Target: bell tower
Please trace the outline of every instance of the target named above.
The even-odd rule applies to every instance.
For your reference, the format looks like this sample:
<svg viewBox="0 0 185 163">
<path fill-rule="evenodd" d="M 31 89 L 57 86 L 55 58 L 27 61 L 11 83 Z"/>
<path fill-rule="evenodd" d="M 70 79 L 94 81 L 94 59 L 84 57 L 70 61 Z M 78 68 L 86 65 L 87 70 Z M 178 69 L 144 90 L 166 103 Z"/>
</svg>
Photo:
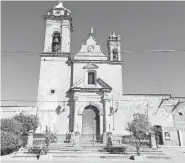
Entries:
<svg viewBox="0 0 185 163">
<path fill-rule="evenodd" d="M 43 132 L 47 129 L 59 133 L 64 134 L 67 130 L 69 126 L 69 121 L 68 117 L 70 113 L 69 112 L 69 107 L 67 104 L 69 99 L 68 92 L 70 88 L 71 78 L 71 66 L 68 61 L 70 54 L 70 44 L 71 34 L 73 30 L 71 12 L 70 10 L 64 7 L 62 2 L 60 2 L 46 13 L 48 14 L 44 16 L 45 24 L 45 32 L 44 49 L 40 56 L 41 56 L 40 71 L 37 101 L 38 115 L 40 122 L 39 129 L 38 127 L 37 132 Z"/>
<path fill-rule="evenodd" d="M 63 6 L 63 2 L 59 2 L 59 4 L 55 6 L 49 11 L 48 11 L 47 15 L 44 16 L 45 24 L 45 35 L 44 52 L 60 52 L 69 53 L 70 51 L 70 43 L 71 33 L 73 30 L 72 22 L 71 11 Z"/>
<path fill-rule="evenodd" d="M 113 30 L 111 34 L 109 35 L 107 43 L 109 58 L 110 61 L 115 62 L 120 62 L 121 60 L 121 37 L 118 33 L 117 35 L 114 30 Z"/>
</svg>

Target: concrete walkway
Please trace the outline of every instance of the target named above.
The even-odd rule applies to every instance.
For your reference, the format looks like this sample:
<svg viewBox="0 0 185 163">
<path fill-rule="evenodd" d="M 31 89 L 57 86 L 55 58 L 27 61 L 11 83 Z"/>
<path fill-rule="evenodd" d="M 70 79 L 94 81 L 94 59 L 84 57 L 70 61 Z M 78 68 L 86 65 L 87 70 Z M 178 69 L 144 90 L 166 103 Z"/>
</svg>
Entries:
<svg viewBox="0 0 185 163">
<path fill-rule="evenodd" d="M 161 149 L 165 155 L 166 154 L 168 156 L 172 157 L 172 161 L 175 163 L 185 163 L 185 147 L 165 147 L 161 148 Z"/>
</svg>

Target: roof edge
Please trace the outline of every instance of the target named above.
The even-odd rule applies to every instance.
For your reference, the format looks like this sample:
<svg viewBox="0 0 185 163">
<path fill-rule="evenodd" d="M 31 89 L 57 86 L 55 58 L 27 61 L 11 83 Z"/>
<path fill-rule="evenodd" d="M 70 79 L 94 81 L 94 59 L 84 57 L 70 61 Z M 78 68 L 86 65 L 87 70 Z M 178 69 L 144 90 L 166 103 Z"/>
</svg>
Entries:
<svg viewBox="0 0 185 163">
<path fill-rule="evenodd" d="M 171 99 L 171 94 L 140 94 L 134 93 L 136 94 L 132 93 L 129 93 L 131 94 L 121 94 L 124 95 L 132 95 L 145 96 L 170 96 Z"/>
</svg>

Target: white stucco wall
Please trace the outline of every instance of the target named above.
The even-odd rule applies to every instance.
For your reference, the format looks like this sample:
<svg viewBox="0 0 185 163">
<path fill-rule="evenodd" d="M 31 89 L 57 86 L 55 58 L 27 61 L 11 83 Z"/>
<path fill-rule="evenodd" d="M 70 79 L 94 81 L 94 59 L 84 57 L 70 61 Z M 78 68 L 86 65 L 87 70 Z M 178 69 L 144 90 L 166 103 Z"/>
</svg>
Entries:
<svg viewBox="0 0 185 163">
<path fill-rule="evenodd" d="M 56 123 L 56 118 L 57 116 L 55 112 L 54 112 L 58 106 L 64 107 L 63 106 L 63 102 L 61 101 L 65 101 L 69 99 L 65 96 L 70 87 L 71 71 L 71 67 L 66 64 L 67 58 L 68 57 L 42 57 L 41 59 L 40 72 L 40 76 L 38 89 L 37 106 L 39 111 L 42 111 L 37 114 L 43 118 L 39 118 L 42 119 L 41 124 L 42 122 L 43 126 L 47 125 L 50 125 L 52 129 L 53 127 L 54 129 L 54 123 Z M 46 118 L 50 115 L 45 114 L 44 115 L 42 110 L 49 111 L 53 111 L 53 113 L 55 117 L 55 121 L 49 121 L 52 119 L 48 118 L 50 119 Z M 52 94 L 51 95 L 50 91 L 53 89 L 56 93 Z M 65 122 L 65 118 L 61 118 L 64 120 Z M 67 121 L 67 117 L 65 115 L 66 119 Z"/>
<path fill-rule="evenodd" d="M 37 107 L 35 106 L 1 106 L 0 110 L 1 114 L 0 118 L 1 117 L 2 118 L 11 118 L 16 115 L 22 113 L 22 112 L 26 114 L 36 115 L 37 109 Z"/>
<path fill-rule="evenodd" d="M 123 134 L 127 133 L 126 131 L 127 123 L 132 120 L 132 115 L 135 113 L 145 113 L 147 109 L 147 103 L 148 105 L 148 111 L 149 121 L 150 121 L 152 125 L 159 125 L 163 127 L 174 127 L 172 115 L 169 116 L 169 114 L 164 108 L 160 108 L 158 111 L 158 107 L 160 103 L 162 98 L 166 98 L 168 96 L 154 95 L 124 95 L 121 97 L 115 97 L 114 101 L 115 100 L 117 99 L 119 101 L 119 105 L 118 110 L 114 115 L 114 129 L 113 133 L 118 134 Z M 113 116 L 111 116 L 111 130 L 113 127 Z M 156 112 L 157 110 L 157 114 Z"/>
<path fill-rule="evenodd" d="M 100 68 L 96 69 L 97 74 L 97 78 L 100 78 L 110 86 L 112 87 L 112 92 L 115 94 L 119 94 L 121 95 L 123 91 L 122 73 L 122 66 L 118 64 L 113 64 L 101 63 L 103 64 L 97 63 L 98 64 L 94 63 Z M 82 68 L 88 63 L 74 63 L 73 76 L 73 84 L 79 81 L 80 79 L 85 78 L 87 70 Z M 85 86 L 85 83 L 84 84 Z"/>
</svg>

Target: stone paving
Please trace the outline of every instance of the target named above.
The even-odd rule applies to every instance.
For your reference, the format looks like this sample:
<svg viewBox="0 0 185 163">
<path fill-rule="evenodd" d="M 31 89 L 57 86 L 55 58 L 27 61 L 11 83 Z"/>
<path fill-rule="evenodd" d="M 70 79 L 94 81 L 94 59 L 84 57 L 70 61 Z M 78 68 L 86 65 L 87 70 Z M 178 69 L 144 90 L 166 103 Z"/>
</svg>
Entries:
<svg viewBox="0 0 185 163">
<path fill-rule="evenodd" d="M 161 148 L 164 154 L 165 153 L 167 155 L 172 157 L 172 161 L 175 163 L 177 162 L 180 163 L 185 163 L 185 147 L 165 147 Z"/>
</svg>

